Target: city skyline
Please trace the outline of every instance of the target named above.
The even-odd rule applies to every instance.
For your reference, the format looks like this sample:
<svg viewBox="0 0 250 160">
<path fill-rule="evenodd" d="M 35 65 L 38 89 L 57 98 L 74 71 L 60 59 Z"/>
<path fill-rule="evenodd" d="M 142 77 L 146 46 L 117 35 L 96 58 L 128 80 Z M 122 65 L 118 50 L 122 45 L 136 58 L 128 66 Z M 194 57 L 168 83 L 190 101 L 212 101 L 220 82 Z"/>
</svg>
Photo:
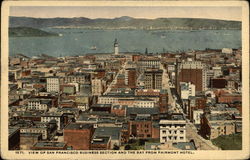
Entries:
<svg viewBox="0 0 250 160">
<path fill-rule="evenodd" d="M 45 18 L 54 18 L 59 17 L 63 18 L 84 17 L 92 19 L 105 18 L 110 19 L 125 16 L 136 18 L 154 19 L 161 18 L 194 18 L 215 19 L 241 21 L 242 14 L 241 13 L 241 7 L 232 7 L 228 6 L 222 7 L 216 7 L 210 6 L 206 7 L 202 6 L 195 7 L 189 6 L 180 6 L 176 7 L 170 6 L 137 6 L 133 7 L 129 6 L 93 6 L 48 6 L 50 7 L 44 6 L 16 6 L 14 7 L 10 7 L 10 16 L 24 17 Z"/>
<path fill-rule="evenodd" d="M 5 156 L 25 158 L 31 156 L 47 158 L 60 157 L 85 159 L 89 156 L 96 158 L 105 158 L 110 156 L 117 159 L 121 157 L 130 158 L 143 157 L 147 156 L 148 159 L 181 156 L 190 159 L 200 157 L 210 157 L 238 159 L 249 154 L 248 133 L 248 114 L 249 109 L 248 92 L 248 44 L 248 31 L 245 26 L 249 23 L 246 19 L 246 4 L 234 2 L 230 3 L 218 2 L 214 3 L 206 2 L 202 3 L 180 2 L 173 3 L 157 2 L 143 2 L 133 6 L 137 2 L 87 2 L 62 2 L 57 3 L 14 3 L 6 7 L 6 16 L 2 19 L 5 24 L 6 36 L 3 46 L 3 53 L 7 53 L 2 62 L 3 68 L 8 68 L 2 72 L 2 97 L 1 105 L 5 107 L 2 118 L 6 120 L 2 128 L 2 146 Z"/>
</svg>

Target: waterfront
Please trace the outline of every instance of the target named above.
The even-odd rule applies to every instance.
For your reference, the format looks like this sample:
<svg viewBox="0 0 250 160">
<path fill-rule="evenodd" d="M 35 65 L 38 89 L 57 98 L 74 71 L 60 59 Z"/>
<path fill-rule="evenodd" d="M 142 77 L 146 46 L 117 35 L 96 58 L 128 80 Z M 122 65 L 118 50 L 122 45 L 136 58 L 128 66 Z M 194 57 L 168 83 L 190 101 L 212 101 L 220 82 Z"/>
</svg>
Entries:
<svg viewBox="0 0 250 160">
<path fill-rule="evenodd" d="M 145 52 L 145 48 L 148 48 L 148 53 L 161 53 L 164 51 L 174 51 L 201 50 L 208 48 L 218 49 L 225 48 L 241 48 L 241 30 L 196 30 L 192 31 L 182 30 L 97 30 L 75 29 L 67 29 L 45 28 L 43 30 L 61 34 L 61 36 L 56 37 L 10 37 L 9 42 L 9 55 L 14 55 L 20 53 L 30 56 L 41 54 L 46 54 L 54 56 L 62 56 L 83 55 L 87 53 L 113 53 L 113 46 L 112 44 L 115 38 L 119 39 L 120 47 L 120 52 Z"/>
</svg>

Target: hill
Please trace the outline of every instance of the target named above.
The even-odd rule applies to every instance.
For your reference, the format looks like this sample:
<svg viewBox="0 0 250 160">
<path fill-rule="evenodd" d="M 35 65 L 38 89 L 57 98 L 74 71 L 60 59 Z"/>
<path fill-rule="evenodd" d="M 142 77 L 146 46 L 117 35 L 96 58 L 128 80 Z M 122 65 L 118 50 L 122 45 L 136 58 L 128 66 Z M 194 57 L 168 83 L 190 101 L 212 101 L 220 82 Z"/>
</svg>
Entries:
<svg viewBox="0 0 250 160">
<path fill-rule="evenodd" d="M 121 17 L 112 19 L 97 18 L 99 19 L 91 19 L 82 17 L 78 18 L 42 18 L 20 17 L 9 17 L 10 27 L 19 27 L 23 26 L 37 28 L 51 27 L 66 28 L 73 28 L 77 27 L 95 29 L 183 29 L 187 30 L 210 29 L 236 29 L 241 30 L 241 21 L 231 21 L 221 20 L 207 19 L 185 18 L 168 18 L 146 19 L 139 19 L 125 16 Z"/>
<path fill-rule="evenodd" d="M 13 27 L 9 28 L 9 36 L 12 37 L 37 37 L 58 36 L 58 34 L 54 33 L 46 32 L 39 29 L 37 29 L 29 27 Z"/>
</svg>

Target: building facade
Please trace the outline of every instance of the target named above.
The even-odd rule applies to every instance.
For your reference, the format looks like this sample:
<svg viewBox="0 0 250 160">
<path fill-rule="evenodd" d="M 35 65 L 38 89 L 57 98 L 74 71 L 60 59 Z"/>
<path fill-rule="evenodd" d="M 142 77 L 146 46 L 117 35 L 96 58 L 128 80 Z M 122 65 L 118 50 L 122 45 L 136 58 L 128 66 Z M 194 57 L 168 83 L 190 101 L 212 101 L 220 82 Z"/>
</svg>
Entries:
<svg viewBox="0 0 250 160">
<path fill-rule="evenodd" d="M 174 115 L 174 114 L 168 119 L 164 119 L 160 120 L 159 124 L 160 126 L 160 143 L 162 144 L 170 142 L 174 143 L 179 142 L 186 142 L 186 122 L 182 114 L 178 114 Z"/>
<path fill-rule="evenodd" d="M 60 89 L 60 85 L 59 78 L 57 77 L 49 77 L 45 80 L 47 80 L 47 84 L 46 82 L 47 88 L 47 92 L 55 92 L 59 93 Z"/>
<path fill-rule="evenodd" d="M 153 69 L 149 69 L 145 71 L 144 74 L 145 78 L 144 82 L 145 86 L 145 89 L 162 89 L 162 79 L 163 71 L 161 70 L 155 69 L 157 70 Z"/>
</svg>

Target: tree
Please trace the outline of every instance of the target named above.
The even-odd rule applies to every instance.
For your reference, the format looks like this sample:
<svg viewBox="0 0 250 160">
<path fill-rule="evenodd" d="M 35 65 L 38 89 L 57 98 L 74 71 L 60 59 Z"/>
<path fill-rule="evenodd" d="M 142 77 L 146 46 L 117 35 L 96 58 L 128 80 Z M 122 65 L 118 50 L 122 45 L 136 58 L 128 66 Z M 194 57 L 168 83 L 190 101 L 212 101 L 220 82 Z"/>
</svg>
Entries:
<svg viewBox="0 0 250 160">
<path fill-rule="evenodd" d="M 119 150 L 121 148 L 115 144 L 114 145 L 113 150 Z"/>
<path fill-rule="evenodd" d="M 145 142 L 148 140 L 144 139 L 139 139 L 139 145 L 142 146 L 140 145 L 145 145 Z"/>
<path fill-rule="evenodd" d="M 131 146 L 130 145 L 126 145 L 124 149 L 126 150 L 130 150 L 131 148 Z"/>
</svg>

